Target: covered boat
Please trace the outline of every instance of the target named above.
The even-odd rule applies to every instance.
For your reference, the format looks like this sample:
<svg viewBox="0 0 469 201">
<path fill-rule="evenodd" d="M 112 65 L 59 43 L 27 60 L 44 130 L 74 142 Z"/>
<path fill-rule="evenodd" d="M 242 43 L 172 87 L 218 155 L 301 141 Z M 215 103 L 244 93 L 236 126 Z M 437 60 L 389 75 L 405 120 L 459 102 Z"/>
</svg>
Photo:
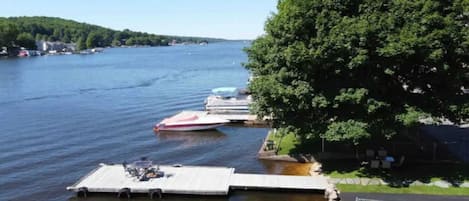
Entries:
<svg viewBox="0 0 469 201">
<path fill-rule="evenodd" d="M 188 131 L 207 130 L 214 129 L 224 124 L 229 123 L 229 120 L 224 119 L 216 117 L 182 113 L 169 118 L 166 118 L 154 127 L 154 131 Z"/>
<path fill-rule="evenodd" d="M 205 102 L 205 110 L 212 114 L 249 114 L 249 105 L 251 104 L 252 100 L 251 96 L 246 90 L 242 90 L 234 87 L 223 87 L 219 88 L 212 89 L 212 95 L 208 96 Z"/>
</svg>

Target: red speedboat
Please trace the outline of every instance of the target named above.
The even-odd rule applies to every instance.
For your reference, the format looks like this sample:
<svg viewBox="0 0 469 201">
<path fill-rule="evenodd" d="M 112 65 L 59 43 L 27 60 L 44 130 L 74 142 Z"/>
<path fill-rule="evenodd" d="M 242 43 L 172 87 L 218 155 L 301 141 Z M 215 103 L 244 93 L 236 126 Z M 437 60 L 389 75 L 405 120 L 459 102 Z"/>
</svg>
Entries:
<svg viewBox="0 0 469 201">
<path fill-rule="evenodd" d="M 229 120 L 209 116 L 192 114 L 179 114 L 170 118 L 167 118 L 162 121 L 154 126 L 154 132 L 161 131 L 188 131 L 207 130 L 214 129 L 227 123 L 229 123 Z"/>
</svg>

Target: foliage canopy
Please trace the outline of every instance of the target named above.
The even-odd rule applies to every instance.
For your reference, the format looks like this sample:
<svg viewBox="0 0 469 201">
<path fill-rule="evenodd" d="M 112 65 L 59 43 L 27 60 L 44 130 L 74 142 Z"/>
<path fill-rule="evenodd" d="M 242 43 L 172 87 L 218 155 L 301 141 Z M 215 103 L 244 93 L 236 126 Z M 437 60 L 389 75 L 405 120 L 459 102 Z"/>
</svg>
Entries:
<svg viewBox="0 0 469 201">
<path fill-rule="evenodd" d="M 34 40 L 57 41 L 68 43 L 79 43 L 79 49 L 91 48 L 125 44 L 127 40 L 133 41 L 132 45 L 144 45 L 155 46 L 168 45 L 169 41 L 197 43 L 204 41 L 213 42 L 222 40 L 220 39 L 193 37 L 167 36 L 131 31 L 127 29 L 122 31 L 118 31 L 94 25 L 53 17 L 12 17 L 6 18 L 0 17 L 0 47 L 9 47 L 22 46 L 21 42 L 27 42 L 28 46 L 32 35 Z M 17 42 L 17 36 L 21 39 L 28 39 L 25 41 Z"/>
<path fill-rule="evenodd" d="M 358 0 L 280 0 L 277 7 L 279 11 L 269 18 L 265 26 L 266 34 L 256 39 L 247 50 L 249 60 L 245 66 L 255 77 L 249 87 L 256 102 L 253 108 L 258 115 L 272 115 L 275 127 L 284 128 L 296 132 L 304 139 L 323 137 L 331 141 L 351 141 L 357 144 L 363 139 L 373 136 L 390 137 L 403 128 L 416 125 L 421 116 L 444 117 L 458 123 L 469 117 L 469 95 L 463 92 L 462 87 L 469 88 L 469 0 L 442 1 L 432 0 L 388 0 L 380 1 Z"/>
</svg>

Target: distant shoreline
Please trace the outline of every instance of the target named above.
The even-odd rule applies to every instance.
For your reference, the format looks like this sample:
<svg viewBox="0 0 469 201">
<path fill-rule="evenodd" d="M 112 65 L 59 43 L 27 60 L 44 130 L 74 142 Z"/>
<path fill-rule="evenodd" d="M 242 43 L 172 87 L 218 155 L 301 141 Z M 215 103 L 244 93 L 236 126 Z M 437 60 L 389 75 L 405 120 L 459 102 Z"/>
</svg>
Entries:
<svg viewBox="0 0 469 201">
<path fill-rule="evenodd" d="M 9 55 L 4 53 L 4 55 L 0 54 L 0 58 L 21 58 L 25 57 L 44 56 L 67 55 L 86 55 L 104 52 L 105 49 L 112 48 L 142 48 L 161 47 L 184 46 L 202 46 L 209 45 L 209 43 L 176 43 L 177 44 L 159 45 L 135 45 L 129 46 L 125 45 L 117 46 L 99 47 L 77 51 L 55 51 L 51 52 L 36 50 L 25 50 L 27 49 L 19 50 L 17 54 Z M 211 44 L 215 43 L 230 42 L 239 42 L 250 43 L 252 40 L 226 40 L 224 41 L 219 41 L 210 43 Z M 22 51 L 28 51 L 23 55 L 18 55 Z"/>
</svg>

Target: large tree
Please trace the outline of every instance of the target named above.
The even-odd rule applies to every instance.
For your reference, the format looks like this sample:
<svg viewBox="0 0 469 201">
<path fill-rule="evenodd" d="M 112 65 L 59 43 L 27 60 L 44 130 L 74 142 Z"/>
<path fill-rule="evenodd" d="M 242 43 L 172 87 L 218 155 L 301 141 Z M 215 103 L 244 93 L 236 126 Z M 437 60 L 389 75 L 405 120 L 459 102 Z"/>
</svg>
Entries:
<svg viewBox="0 0 469 201">
<path fill-rule="evenodd" d="M 256 78 L 251 83 L 249 87 L 255 100 L 254 111 L 260 115 L 272 115 L 274 126 L 297 132 L 303 139 L 323 137 L 332 141 L 349 141 L 356 144 L 372 135 L 390 137 L 403 128 L 416 125 L 423 115 L 447 118 L 457 123 L 469 117 L 469 96 L 462 91 L 462 87 L 469 88 L 469 1 L 465 0 L 442 1 L 430 0 L 388 0 L 380 1 L 358 0 L 280 0 L 277 7 L 279 11 L 268 19 L 265 28 L 266 34 L 255 40 L 247 50 L 249 60 L 246 66 Z"/>
<path fill-rule="evenodd" d="M 29 33 L 20 33 L 16 38 L 16 42 L 15 42 L 18 46 L 26 48 L 31 50 L 35 50 L 37 48 L 36 45 L 34 37 Z"/>
<path fill-rule="evenodd" d="M 0 48 L 5 47 L 9 48 L 14 46 L 16 38 L 19 32 L 17 26 L 11 23 L 5 22 L 0 22 Z"/>
<path fill-rule="evenodd" d="M 77 41 L 76 42 L 77 50 L 82 50 L 86 49 L 86 42 L 84 38 L 85 37 L 79 37 Z"/>
<path fill-rule="evenodd" d="M 103 47 L 102 40 L 103 42 L 103 36 L 96 32 L 91 32 L 87 37 L 86 44 L 87 48 L 92 49 L 90 48 L 99 47 Z"/>
</svg>

